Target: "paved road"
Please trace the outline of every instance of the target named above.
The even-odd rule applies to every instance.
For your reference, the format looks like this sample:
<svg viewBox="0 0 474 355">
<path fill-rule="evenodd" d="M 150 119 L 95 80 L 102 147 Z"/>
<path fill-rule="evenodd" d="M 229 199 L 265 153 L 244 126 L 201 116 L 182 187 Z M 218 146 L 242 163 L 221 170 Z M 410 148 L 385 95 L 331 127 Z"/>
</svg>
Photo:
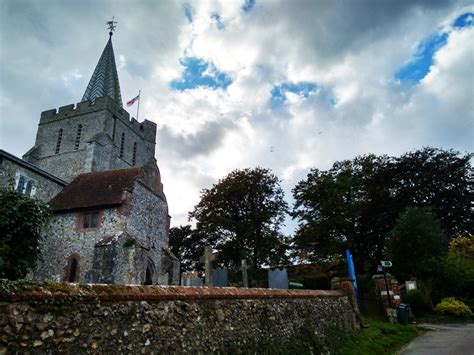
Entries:
<svg viewBox="0 0 474 355">
<path fill-rule="evenodd" d="M 440 355 L 444 354 L 455 355 L 474 355 L 474 324 L 455 324 L 431 325 L 419 325 L 430 331 L 418 337 L 407 346 L 401 353 L 401 355 Z"/>
</svg>

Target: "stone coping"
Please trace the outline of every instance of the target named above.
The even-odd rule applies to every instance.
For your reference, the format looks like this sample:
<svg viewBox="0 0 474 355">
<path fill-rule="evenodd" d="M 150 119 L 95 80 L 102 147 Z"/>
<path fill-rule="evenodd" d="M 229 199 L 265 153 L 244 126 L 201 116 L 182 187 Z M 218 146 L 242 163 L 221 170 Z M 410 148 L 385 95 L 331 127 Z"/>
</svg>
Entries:
<svg viewBox="0 0 474 355">
<path fill-rule="evenodd" d="M 150 301 L 173 300 L 198 300 L 221 299 L 289 299 L 312 298 L 331 298 L 346 297 L 341 291 L 315 290 L 294 290 L 251 288 L 241 288 L 229 287 L 221 288 L 170 286 L 115 285 L 95 284 L 46 283 L 25 283 L 6 288 L 0 288 L 0 301 L 17 302 L 34 300 L 79 297 L 83 300 L 118 301 Z"/>
</svg>

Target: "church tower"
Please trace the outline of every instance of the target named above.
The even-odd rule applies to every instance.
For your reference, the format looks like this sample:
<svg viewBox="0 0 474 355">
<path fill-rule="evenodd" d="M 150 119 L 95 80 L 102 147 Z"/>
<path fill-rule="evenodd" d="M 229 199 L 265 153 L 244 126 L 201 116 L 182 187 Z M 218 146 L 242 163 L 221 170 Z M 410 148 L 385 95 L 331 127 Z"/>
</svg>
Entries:
<svg viewBox="0 0 474 355">
<path fill-rule="evenodd" d="M 147 120 L 140 123 L 126 112 L 123 108 L 119 81 L 112 42 L 112 35 L 115 27 L 113 22 L 109 22 L 109 38 L 84 94 L 81 102 L 42 112 L 34 146 L 24 155 L 23 159 L 56 176 L 66 181 L 72 181 L 77 175 L 84 173 L 144 166 L 150 162 L 157 163 L 154 159 L 156 136 L 156 124 Z"/>
</svg>

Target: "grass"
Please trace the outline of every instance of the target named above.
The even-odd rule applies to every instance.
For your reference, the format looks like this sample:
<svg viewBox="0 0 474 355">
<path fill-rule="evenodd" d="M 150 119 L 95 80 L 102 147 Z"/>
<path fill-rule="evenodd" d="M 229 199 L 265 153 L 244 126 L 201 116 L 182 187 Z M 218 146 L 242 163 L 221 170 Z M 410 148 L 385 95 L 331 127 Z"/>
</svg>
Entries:
<svg viewBox="0 0 474 355">
<path fill-rule="evenodd" d="M 434 313 L 429 313 L 431 314 L 423 314 L 419 316 L 416 317 L 416 321 L 418 324 L 425 323 L 435 324 L 446 323 L 473 323 L 474 321 L 474 316 L 468 317 L 459 317 L 447 315 L 442 315 Z"/>
<path fill-rule="evenodd" d="M 403 346 L 408 343 L 419 335 L 421 331 L 412 325 L 391 324 L 385 321 L 364 318 L 364 324 L 367 326 L 359 332 L 355 334 L 347 341 L 343 345 L 336 353 L 340 355 L 364 355 L 393 354 Z"/>
</svg>

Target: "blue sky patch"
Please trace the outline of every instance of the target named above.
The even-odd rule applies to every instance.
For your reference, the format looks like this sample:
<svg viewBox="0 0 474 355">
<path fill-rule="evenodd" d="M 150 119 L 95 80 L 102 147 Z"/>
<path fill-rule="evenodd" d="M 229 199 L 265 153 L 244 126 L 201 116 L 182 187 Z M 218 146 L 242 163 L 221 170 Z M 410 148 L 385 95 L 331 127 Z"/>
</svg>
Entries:
<svg viewBox="0 0 474 355">
<path fill-rule="evenodd" d="M 222 30 L 223 30 L 225 26 L 224 25 L 222 22 L 221 16 L 217 13 L 213 13 L 211 16 L 211 19 L 213 19 L 216 25 L 217 29 Z"/>
<path fill-rule="evenodd" d="M 459 29 L 462 28 L 470 26 L 472 26 L 474 21 L 474 13 L 466 13 L 456 18 L 456 19 L 453 23 L 453 28 Z"/>
<path fill-rule="evenodd" d="M 193 18 L 194 12 L 192 7 L 188 4 L 185 4 L 183 5 L 184 13 L 189 23 L 191 23 L 193 22 Z"/>
<path fill-rule="evenodd" d="M 447 33 L 435 33 L 419 44 L 416 53 L 412 59 L 395 73 L 395 77 L 401 81 L 413 84 L 417 84 L 421 80 L 427 75 L 432 64 L 434 55 L 437 51 L 447 43 L 448 35 Z"/>
<path fill-rule="evenodd" d="M 411 59 L 411 60 L 395 72 L 395 78 L 403 82 L 414 85 L 420 82 L 428 73 L 433 62 L 433 58 L 436 52 L 446 44 L 450 33 L 444 32 L 432 34 L 418 45 L 415 55 Z M 452 24 L 453 29 L 459 29 L 473 25 L 474 13 L 465 13 L 456 18 Z"/>
<path fill-rule="evenodd" d="M 245 2 L 243 6 L 242 5 L 242 10 L 245 12 L 250 12 L 254 6 L 256 1 L 254 0 L 245 0 Z"/>
<path fill-rule="evenodd" d="M 283 83 L 280 85 L 274 86 L 271 92 L 271 106 L 274 108 L 279 106 L 283 104 L 286 100 L 286 94 L 289 92 L 302 96 L 306 99 L 310 93 L 316 91 L 317 85 L 313 83 L 302 82 L 300 83 Z"/>
<path fill-rule="evenodd" d="M 181 63 L 184 68 L 181 80 L 172 81 L 170 85 L 172 89 L 182 91 L 199 87 L 209 87 L 213 89 L 221 88 L 225 89 L 232 83 L 232 79 L 226 74 L 217 70 L 213 63 L 209 63 L 199 58 L 193 57 L 188 57 L 181 60 Z"/>
</svg>

